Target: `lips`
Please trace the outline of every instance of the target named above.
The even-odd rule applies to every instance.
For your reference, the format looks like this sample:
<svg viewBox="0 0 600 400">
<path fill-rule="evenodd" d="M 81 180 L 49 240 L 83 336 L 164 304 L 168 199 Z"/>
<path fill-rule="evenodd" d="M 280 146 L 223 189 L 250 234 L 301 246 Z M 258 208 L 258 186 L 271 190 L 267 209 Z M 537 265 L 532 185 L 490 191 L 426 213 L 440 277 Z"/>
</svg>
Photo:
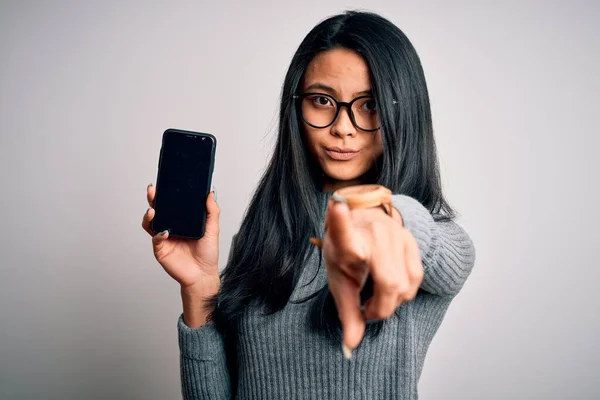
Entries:
<svg viewBox="0 0 600 400">
<path fill-rule="evenodd" d="M 326 147 L 325 150 L 326 153 L 331 159 L 339 161 L 346 161 L 352 159 L 360 152 L 356 150 L 334 147 Z"/>
</svg>

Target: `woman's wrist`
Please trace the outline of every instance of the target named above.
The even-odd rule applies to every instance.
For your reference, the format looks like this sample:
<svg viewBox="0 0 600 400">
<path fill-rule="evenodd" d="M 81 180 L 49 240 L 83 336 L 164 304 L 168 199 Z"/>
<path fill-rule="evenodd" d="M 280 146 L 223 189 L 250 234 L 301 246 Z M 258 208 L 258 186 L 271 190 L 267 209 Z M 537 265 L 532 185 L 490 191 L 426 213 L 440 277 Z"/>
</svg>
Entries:
<svg viewBox="0 0 600 400">
<path fill-rule="evenodd" d="M 207 324 L 207 319 L 214 307 L 209 300 L 218 293 L 220 282 L 218 277 L 214 279 L 204 280 L 201 283 L 189 286 L 181 286 L 181 291 L 184 323 L 190 328 L 195 329 Z"/>
</svg>

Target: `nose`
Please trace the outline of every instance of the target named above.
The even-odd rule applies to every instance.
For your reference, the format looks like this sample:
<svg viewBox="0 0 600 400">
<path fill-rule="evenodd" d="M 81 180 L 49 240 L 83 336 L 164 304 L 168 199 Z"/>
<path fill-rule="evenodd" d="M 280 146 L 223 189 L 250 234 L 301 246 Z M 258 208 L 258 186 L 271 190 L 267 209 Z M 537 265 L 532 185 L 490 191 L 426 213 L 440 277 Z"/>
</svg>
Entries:
<svg viewBox="0 0 600 400">
<path fill-rule="evenodd" d="M 350 115 L 350 111 L 347 106 L 342 106 L 339 111 L 338 115 L 331 127 L 331 134 L 342 137 L 345 136 L 356 136 L 357 132 L 356 128 L 353 123 Z"/>
</svg>

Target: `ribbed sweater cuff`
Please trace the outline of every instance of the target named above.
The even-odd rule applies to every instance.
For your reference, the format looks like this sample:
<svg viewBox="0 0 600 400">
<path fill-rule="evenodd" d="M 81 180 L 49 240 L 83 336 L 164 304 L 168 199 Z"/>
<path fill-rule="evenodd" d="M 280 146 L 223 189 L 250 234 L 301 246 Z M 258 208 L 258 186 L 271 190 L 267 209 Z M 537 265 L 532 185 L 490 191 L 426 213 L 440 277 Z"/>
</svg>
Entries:
<svg viewBox="0 0 600 400">
<path fill-rule="evenodd" d="M 184 322 L 182 313 L 178 320 L 179 347 L 182 355 L 195 360 L 208 361 L 214 361 L 222 358 L 225 350 L 222 336 L 217 330 L 214 323 L 209 323 L 199 328 L 195 329 L 189 328 Z"/>
<path fill-rule="evenodd" d="M 415 238 L 419 246 L 423 263 L 425 268 L 432 264 L 433 251 L 435 248 L 435 242 L 437 238 L 436 232 L 437 228 L 434 219 L 428 210 L 414 198 L 404 195 L 392 195 L 392 204 L 398 211 L 402 217 L 404 226 Z"/>
</svg>

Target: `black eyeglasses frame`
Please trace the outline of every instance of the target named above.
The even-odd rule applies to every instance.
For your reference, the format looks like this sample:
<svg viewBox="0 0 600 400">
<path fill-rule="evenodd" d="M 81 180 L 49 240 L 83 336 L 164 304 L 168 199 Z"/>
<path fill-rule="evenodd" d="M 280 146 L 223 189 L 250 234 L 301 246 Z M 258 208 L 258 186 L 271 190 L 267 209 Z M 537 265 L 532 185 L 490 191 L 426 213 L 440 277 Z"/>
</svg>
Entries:
<svg viewBox="0 0 600 400">
<path fill-rule="evenodd" d="M 351 106 L 358 100 L 366 98 L 373 98 L 373 96 L 367 95 L 360 96 L 355 98 L 349 102 L 343 102 L 339 101 L 331 95 L 326 93 L 316 92 L 308 92 L 306 93 L 299 93 L 293 95 L 293 99 L 296 100 L 299 106 L 299 112 L 302 118 L 302 120 L 310 126 L 317 129 L 323 129 L 328 127 L 335 123 L 339 115 L 339 113 L 342 107 L 346 107 L 348 111 L 351 121 L 356 128 L 364 132 L 374 132 L 380 129 L 380 126 L 374 129 L 366 129 L 362 128 L 357 124 Z M 336 113 L 334 117 L 331 122 L 327 125 L 323 126 L 318 126 L 314 125 L 307 121 L 302 111 L 301 102 L 304 98 L 312 95 L 321 95 L 330 98 L 335 102 L 336 106 Z M 398 104 L 395 100 L 393 104 Z"/>
</svg>

